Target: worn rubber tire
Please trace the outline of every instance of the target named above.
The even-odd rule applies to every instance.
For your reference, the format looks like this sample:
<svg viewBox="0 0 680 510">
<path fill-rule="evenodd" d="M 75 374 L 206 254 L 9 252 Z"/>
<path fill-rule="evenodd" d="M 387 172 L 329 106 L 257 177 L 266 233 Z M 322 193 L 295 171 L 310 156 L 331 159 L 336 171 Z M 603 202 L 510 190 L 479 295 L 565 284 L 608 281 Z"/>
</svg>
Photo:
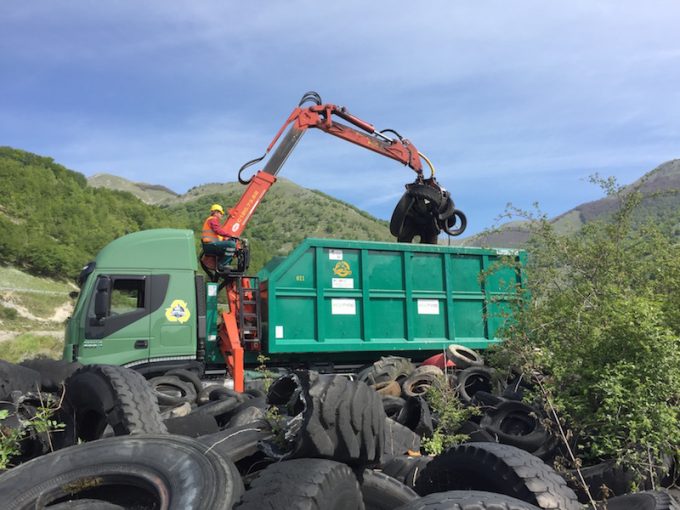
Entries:
<svg viewBox="0 0 680 510">
<path fill-rule="evenodd" d="M 185 402 L 192 403 L 196 402 L 197 398 L 197 393 L 192 383 L 181 380 L 178 376 L 168 375 L 151 378 L 148 381 L 160 406 L 176 406 Z M 173 395 L 162 390 L 161 388 L 178 393 L 178 395 Z"/>
<path fill-rule="evenodd" d="M 382 357 L 372 365 L 361 371 L 357 376 L 358 380 L 370 385 L 374 385 L 380 382 L 395 381 L 401 378 L 405 378 L 413 372 L 415 368 L 408 358 L 394 356 Z"/>
<path fill-rule="evenodd" d="M 452 490 L 483 490 L 507 495 L 524 501 L 543 509 L 568 510 L 576 510 L 581 508 L 574 493 L 567 485 L 564 479 L 542 461 L 527 452 L 508 445 L 484 442 L 480 443 L 467 443 L 451 448 L 435 458 L 423 471 L 416 484 L 416 492 L 422 495 Z"/>
<path fill-rule="evenodd" d="M 434 375 L 438 377 L 444 377 L 444 371 L 439 367 L 432 365 L 426 364 L 428 365 L 420 365 L 412 372 L 411 376 L 415 375 L 426 374 L 430 374 Z"/>
<path fill-rule="evenodd" d="M 385 418 L 385 436 L 383 452 L 386 456 L 399 456 L 407 454 L 409 451 L 414 452 L 419 452 L 421 445 L 421 437 L 410 429 L 389 418 Z"/>
<path fill-rule="evenodd" d="M 58 360 L 47 358 L 35 358 L 22 361 L 19 366 L 21 366 L 35 370 L 40 373 L 41 381 L 41 387 L 42 391 L 52 392 L 56 392 L 60 391 L 61 387 L 65 380 L 77 370 L 83 366 L 80 362 L 70 362 L 63 360 Z"/>
<path fill-rule="evenodd" d="M 497 439 L 499 443 L 512 445 L 532 453 L 550 441 L 551 437 L 541 422 L 541 412 L 526 404 L 515 401 L 502 401 L 497 404 L 495 408 L 487 408 L 480 422 L 481 427 Z"/>
<path fill-rule="evenodd" d="M 345 464 L 323 459 L 297 459 L 270 465 L 261 472 L 244 495 L 237 509 L 242 510 L 357 510 L 364 508 L 359 484 L 353 471 Z"/>
<path fill-rule="evenodd" d="M 363 502 L 366 510 L 392 510 L 419 498 L 413 489 L 407 486 L 395 479 L 383 473 L 371 469 L 367 469 L 358 474 Z"/>
<path fill-rule="evenodd" d="M 383 473 L 399 481 L 410 488 L 414 488 L 417 480 L 425 467 L 432 461 L 433 457 L 427 456 L 411 456 L 404 455 L 398 456 L 391 459 L 384 464 L 382 469 Z"/>
<path fill-rule="evenodd" d="M 480 366 L 484 365 L 484 359 L 480 354 L 473 350 L 464 346 L 456 344 L 450 344 L 446 350 L 446 355 L 449 360 L 453 361 L 457 368 L 464 369 L 473 366 Z"/>
<path fill-rule="evenodd" d="M 49 506 L 49 510 L 126 510 L 125 507 L 100 500 L 88 499 L 76 499 Z"/>
<path fill-rule="evenodd" d="M 382 396 L 390 396 L 399 397 L 402 391 L 400 384 L 396 381 L 383 381 L 370 386 L 377 393 Z"/>
<path fill-rule="evenodd" d="M 171 369 L 163 375 L 172 376 L 176 376 L 182 381 L 191 383 L 194 387 L 196 394 L 200 394 L 203 389 L 203 385 L 200 378 L 197 373 L 191 370 L 183 369 Z"/>
<path fill-rule="evenodd" d="M 419 499 L 398 508 L 398 510 L 540 510 L 539 508 L 524 501 L 504 495 L 495 493 L 480 491 L 446 491 L 448 492 L 435 493 Z"/>
<path fill-rule="evenodd" d="M 405 219 L 415 200 L 408 192 L 403 194 L 392 213 L 390 221 L 390 232 L 393 236 L 398 238 L 402 231 Z"/>
<path fill-rule="evenodd" d="M 156 398 L 144 377 L 135 371 L 124 367 L 104 365 L 87 365 L 73 373 L 65 382 L 66 400 L 75 414 L 76 436 L 86 441 L 100 438 L 108 424 L 116 435 L 167 433 L 167 429 L 162 420 Z"/>
<path fill-rule="evenodd" d="M 411 397 L 406 399 L 406 403 L 397 417 L 396 421 L 403 425 L 422 437 L 428 437 L 432 436 L 434 428 L 430 408 L 426 401 L 420 397 Z"/>
<path fill-rule="evenodd" d="M 169 433 L 172 434 L 195 438 L 209 434 L 215 433 L 219 431 L 219 427 L 214 417 L 204 414 L 191 413 L 185 416 L 169 418 L 164 421 Z"/>
<path fill-rule="evenodd" d="M 680 504 L 666 492 L 662 491 L 646 491 L 637 493 L 624 495 L 611 498 L 607 500 L 607 510 L 680 510 Z"/>
<path fill-rule="evenodd" d="M 388 418 L 396 419 L 399 414 L 406 403 L 406 401 L 399 397 L 386 396 L 382 396 L 381 400 L 382 402 L 383 408 Z"/>
<path fill-rule="evenodd" d="M 237 412 L 232 413 L 226 426 L 228 428 L 243 426 L 264 419 L 266 412 L 264 408 L 257 406 L 249 406 L 237 411 Z"/>
<path fill-rule="evenodd" d="M 403 382 L 401 388 L 403 397 L 422 397 L 426 394 L 430 387 L 441 381 L 443 385 L 444 378 L 440 369 L 439 371 L 441 375 L 431 371 L 427 371 L 419 373 L 414 372 Z M 439 370 L 435 367 L 429 367 L 434 369 Z"/>
<path fill-rule="evenodd" d="M 483 391 L 494 394 L 502 391 L 500 382 L 494 380 L 495 370 L 484 366 L 472 366 L 457 373 L 457 389 L 460 400 L 464 403 L 470 403 L 474 395 L 477 391 Z"/>
<path fill-rule="evenodd" d="M 472 421 L 468 420 L 462 423 L 457 433 L 462 434 L 468 434 L 469 440 L 465 442 L 497 442 L 495 437 L 488 432 L 483 429 L 476 423 Z"/>
<path fill-rule="evenodd" d="M 243 426 L 224 429 L 224 430 L 197 438 L 198 441 L 220 456 L 227 457 L 235 463 L 258 452 L 258 442 L 271 439 L 273 435 L 269 424 L 263 420 Z"/>
<path fill-rule="evenodd" d="M 32 369 L 4 361 L 0 359 L 0 400 L 7 401 L 12 400 L 8 397 L 12 391 L 19 391 L 23 393 L 40 391 L 41 379 L 40 373 Z"/>
<path fill-rule="evenodd" d="M 138 505 L 145 507 L 139 497 L 144 495 L 160 508 L 161 494 L 165 494 L 168 510 L 211 509 L 229 509 L 240 497 L 243 491 L 242 482 L 234 463 L 208 451 L 205 446 L 190 438 L 168 435 L 144 435 L 144 436 L 108 438 L 67 448 L 44 456 L 17 467 L 0 476 L 0 492 L 3 496 L 3 509 L 8 510 L 25 510 L 42 507 L 76 492 L 79 496 L 107 501 L 127 507 Z"/>
</svg>

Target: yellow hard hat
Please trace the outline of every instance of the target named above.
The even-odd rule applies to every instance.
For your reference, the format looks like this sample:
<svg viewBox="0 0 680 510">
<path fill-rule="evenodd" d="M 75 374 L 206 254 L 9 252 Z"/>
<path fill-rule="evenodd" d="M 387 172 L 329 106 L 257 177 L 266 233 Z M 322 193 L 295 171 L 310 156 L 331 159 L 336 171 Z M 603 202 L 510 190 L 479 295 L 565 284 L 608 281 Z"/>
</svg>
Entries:
<svg viewBox="0 0 680 510">
<path fill-rule="evenodd" d="M 224 211 L 221 205 L 217 204 L 213 204 L 210 209 L 210 212 L 218 211 L 223 214 L 224 214 Z"/>
</svg>

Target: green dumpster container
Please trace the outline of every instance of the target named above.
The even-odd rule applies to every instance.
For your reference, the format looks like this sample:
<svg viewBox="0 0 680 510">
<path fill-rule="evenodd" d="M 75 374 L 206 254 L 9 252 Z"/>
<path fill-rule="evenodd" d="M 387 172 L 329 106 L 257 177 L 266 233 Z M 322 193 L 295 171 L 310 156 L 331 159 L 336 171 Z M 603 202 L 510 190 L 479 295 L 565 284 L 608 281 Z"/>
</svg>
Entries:
<svg viewBox="0 0 680 510">
<path fill-rule="evenodd" d="M 514 250 L 318 239 L 304 240 L 288 257 L 273 259 L 259 274 L 263 298 L 263 336 L 268 353 L 324 353 L 386 351 L 440 351 L 452 342 L 481 350 L 500 340 L 495 333 L 507 318 L 508 302 L 524 284 L 521 268 L 526 256 L 525 252 Z M 518 265 L 505 264 L 510 259 Z"/>
</svg>

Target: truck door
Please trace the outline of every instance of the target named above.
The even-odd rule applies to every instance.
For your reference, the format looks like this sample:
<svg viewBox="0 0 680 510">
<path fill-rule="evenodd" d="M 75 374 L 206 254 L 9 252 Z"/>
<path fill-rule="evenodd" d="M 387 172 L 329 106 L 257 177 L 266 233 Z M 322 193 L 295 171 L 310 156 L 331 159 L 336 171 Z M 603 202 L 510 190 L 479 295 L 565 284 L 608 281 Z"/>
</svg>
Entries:
<svg viewBox="0 0 680 510">
<path fill-rule="evenodd" d="M 84 338 L 77 360 L 83 363 L 101 363 L 121 365 L 143 363 L 149 359 L 149 343 L 150 314 L 160 306 L 156 299 L 152 299 L 152 276 L 148 274 L 125 275 L 121 274 L 100 274 L 95 282 L 85 319 Z M 167 289 L 167 275 L 164 285 Z"/>
</svg>

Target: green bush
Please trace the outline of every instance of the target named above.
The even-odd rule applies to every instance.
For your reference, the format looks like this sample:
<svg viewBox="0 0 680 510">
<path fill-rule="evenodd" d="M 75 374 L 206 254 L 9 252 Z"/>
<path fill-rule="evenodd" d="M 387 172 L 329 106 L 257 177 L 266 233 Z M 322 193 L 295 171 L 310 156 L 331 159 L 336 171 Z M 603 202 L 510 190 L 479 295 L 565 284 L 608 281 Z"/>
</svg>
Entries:
<svg viewBox="0 0 680 510">
<path fill-rule="evenodd" d="M 495 365 L 532 374 L 550 415 L 559 420 L 568 443 L 577 457 L 576 463 L 590 464 L 613 458 L 643 474 L 649 470 L 649 463 L 660 464 L 663 455 L 677 455 L 680 447 L 680 300 L 680 246 L 653 225 L 632 225 L 641 196 L 634 192 L 626 192 L 607 180 L 604 184 L 609 195 L 619 201 L 619 208 L 608 223 L 589 223 L 578 233 L 570 236 L 558 235 L 545 217 L 530 217 L 532 233 L 527 281 L 530 300 L 517 300 L 514 319 L 503 332 L 507 341 L 495 351 Z"/>
</svg>

